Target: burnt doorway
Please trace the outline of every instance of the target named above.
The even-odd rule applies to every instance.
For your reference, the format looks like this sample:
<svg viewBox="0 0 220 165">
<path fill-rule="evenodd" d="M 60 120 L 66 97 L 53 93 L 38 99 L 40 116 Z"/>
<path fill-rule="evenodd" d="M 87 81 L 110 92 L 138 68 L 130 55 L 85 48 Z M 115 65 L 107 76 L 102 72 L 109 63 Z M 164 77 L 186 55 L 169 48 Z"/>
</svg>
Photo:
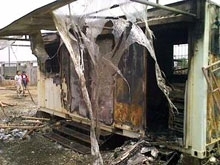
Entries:
<svg viewBox="0 0 220 165">
<path fill-rule="evenodd" d="M 168 86 L 172 89 L 172 91 L 169 96 L 178 109 L 179 114 L 172 113 L 169 109 L 168 101 L 157 85 L 154 62 L 149 55 L 147 61 L 147 111 L 146 116 L 147 120 L 146 124 L 149 132 L 158 133 L 168 133 L 172 132 L 182 137 L 184 130 L 184 98 L 185 86 L 187 78 L 188 70 L 188 30 L 187 26 L 180 24 L 173 25 L 168 25 L 151 27 L 152 30 L 155 36 L 154 47 L 158 63 L 165 76 L 166 82 Z"/>
</svg>

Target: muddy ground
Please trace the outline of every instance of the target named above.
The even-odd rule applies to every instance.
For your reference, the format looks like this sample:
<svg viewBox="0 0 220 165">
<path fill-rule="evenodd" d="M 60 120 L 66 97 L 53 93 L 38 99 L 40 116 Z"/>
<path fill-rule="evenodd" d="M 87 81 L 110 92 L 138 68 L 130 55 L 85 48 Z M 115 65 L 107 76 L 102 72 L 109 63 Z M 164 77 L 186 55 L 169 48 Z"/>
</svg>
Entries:
<svg viewBox="0 0 220 165">
<path fill-rule="evenodd" d="M 4 128 L 0 127 L 0 165 L 87 165 L 92 164 L 92 156 L 89 154 L 80 154 L 65 147 L 55 142 L 50 140 L 43 135 L 51 131 L 51 126 L 58 121 L 54 119 L 49 120 L 44 123 L 45 127 L 38 129 L 34 131 L 29 135 L 27 135 L 25 139 L 20 139 L 28 131 L 24 129 L 14 128 Z M 36 116 L 37 108 L 37 87 L 29 87 L 30 94 L 26 91 L 25 95 L 18 98 L 16 92 L 15 87 L 11 86 L 0 86 L 0 102 L 7 105 L 2 110 L 0 107 L 0 125 L 17 125 L 21 124 L 20 116 Z M 112 149 L 107 151 L 105 150 L 102 151 L 102 156 L 105 164 L 112 164 L 112 162 L 115 157 L 115 153 L 114 149 Z M 34 101 L 34 103 L 31 98 L 30 93 Z M 117 155 L 119 153 L 117 150 Z"/>
<path fill-rule="evenodd" d="M 0 165 L 87 165 L 92 164 L 92 158 L 90 154 L 80 154 L 62 146 L 59 144 L 43 136 L 46 133 L 51 130 L 51 125 L 56 122 L 56 120 L 47 122 L 45 127 L 36 130 L 24 139 L 20 138 L 24 136 L 26 130 L 21 129 L 17 128 L 0 128 Z M 32 100 L 27 91 L 26 93 L 27 95 L 20 98 L 17 97 L 14 87 L 0 87 L 0 102 L 14 106 L 5 106 L 2 111 L 0 108 L 0 125 L 13 124 L 18 125 L 21 123 L 20 116 L 34 116 L 37 111 L 37 106 L 35 103 L 37 103 L 37 87 L 29 87 L 29 90 L 33 98 L 34 102 Z M 104 150 L 101 152 L 105 165 L 110 165 L 122 152 L 126 152 L 128 150 L 128 146 L 132 147 L 135 143 L 131 142 L 123 147 L 114 148 L 110 150 Z M 124 164 L 135 164 L 136 159 L 144 161 L 145 157 L 137 155 L 136 158 L 131 159 L 129 163 L 121 163 Z M 157 154 L 157 150 L 153 148 L 154 154 Z M 117 143 L 118 140 L 116 140 L 112 143 Z M 151 152 L 151 149 L 147 151 L 147 152 Z M 157 163 L 150 163 L 153 164 L 159 164 Z"/>
<path fill-rule="evenodd" d="M 51 131 L 51 127 L 56 121 L 52 121 L 46 122 L 45 126 L 34 131 L 22 139 L 27 131 L 28 130 L 15 128 L 0 128 L 0 165 L 87 165 L 92 164 L 92 158 L 90 154 L 80 154 L 65 147 L 43 136 L 47 132 Z M 116 162 L 124 157 L 127 158 L 118 165 L 130 165 L 151 164 L 155 165 L 164 164 L 170 165 L 183 164 L 195 164 L 190 161 L 185 161 L 183 155 L 176 151 L 166 149 L 164 146 L 156 147 L 144 140 L 144 143 L 131 140 L 127 140 L 119 146 L 110 150 L 102 150 L 101 153 L 104 161 L 104 165 L 110 165 L 114 162 Z M 37 91 L 37 87 L 29 87 L 29 90 L 34 100 L 34 103 L 27 91 L 27 95 L 20 98 L 17 97 L 14 87 L 0 87 L 0 102 L 8 104 L 9 105 L 0 110 L 0 126 L 17 122 L 19 124 L 21 116 L 34 116 L 37 111 Z M 116 140 L 110 142 L 110 145 L 119 141 L 116 137 Z M 129 150 L 132 151 L 128 154 L 123 155 L 123 153 L 128 153 Z M 126 155 L 132 155 L 129 157 Z M 137 145 L 137 147 L 133 146 Z"/>
<path fill-rule="evenodd" d="M 44 131 L 40 130 L 33 132 L 29 137 L 22 140 L 18 137 L 14 138 L 6 138 L 3 140 L 4 136 L 0 141 L 0 165 L 72 165 L 77 164 L 81 165 L 90 164 L 90 160 L 89 155 L 85 155 L 79 154 L 64 147 L 48 139 L 43 136 Z M 18 117 L 22 115 L 29 116 L 33 116 L 37 111 L 37 105 L 33 103 L 30 96 L 28 95 L 25 97 L 17 98 L 15 90 L 13 87 L 0 87 L 0 101 L 8 104 L 12 104 L 15 106 L 8 106 L 4 107 L 4 113 L 1 109 L 0 114 L 0 122 L 5 123 L 10 117 L 10 119 Z M 37 92 L 36 87 L 30 87 L 29 90 L 35 102 L 37 102 Z M 7 129 L 7 131 L 11 131 L 16 129 Z M 23 132 L 24 130 L 17 131 Z"/>
</svg>

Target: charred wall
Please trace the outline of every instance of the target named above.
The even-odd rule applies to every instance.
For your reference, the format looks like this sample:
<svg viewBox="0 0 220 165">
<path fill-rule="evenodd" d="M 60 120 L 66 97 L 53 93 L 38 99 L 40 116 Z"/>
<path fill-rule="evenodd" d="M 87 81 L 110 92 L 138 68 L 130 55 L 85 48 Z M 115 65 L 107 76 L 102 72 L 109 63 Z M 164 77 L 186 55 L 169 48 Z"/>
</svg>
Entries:
<svg viewBox="0 0 220 165">
<path fill-rule="evenodd" d="M 60 36 L 56 35 L 57 38 L 53 41 L 47 44 L 45 44 L 45 47 L 44 47 L 49 57 L 48 58 L 45 62 L 45 68 L 46 72 L 51 73 L 59 73 L 60 71 L 60 64 L 59 60 L 60 61 L 58 53 L 59 51 L 60 42 L 59 37 Z M 46 36 L 44 39 L 45 42 L 46 38 Z M 48 35 L 47 38 L 49 38 Z"/>
</svg>

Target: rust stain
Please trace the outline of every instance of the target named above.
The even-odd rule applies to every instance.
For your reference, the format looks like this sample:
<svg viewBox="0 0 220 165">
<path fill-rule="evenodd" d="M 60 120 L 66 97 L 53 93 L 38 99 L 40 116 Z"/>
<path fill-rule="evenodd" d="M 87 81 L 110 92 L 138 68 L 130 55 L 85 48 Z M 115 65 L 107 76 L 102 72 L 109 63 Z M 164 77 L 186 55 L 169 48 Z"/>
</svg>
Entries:
<svg viewBox="0 0 220 165">
<path fill-rule="evenodd" d="M 127 83 L 120 77 L 119 76 L 116 80 L 116 87 L 115 92 L 116 96 L 114 106 L 114 119 L 115 123 L 120 124 L 122 124 L 137 128 L 141 126 L 143 118 L 143 107 L 138 103 L 141 102 L 143 96 L 142 87 L 142 81 L 137 81 L 134 89 L 136 90 L 129 91 L 129 87 Z"/>
<path fill-rule="evenodd" d="M 137 126 L 141 126 L 142 121 L 143 113 L 142 107 L 136 104 L 132 104 L 130 107 L 130 120 L 132 124 L 132 125 Z"/>
<path fill-rule="evenodd" d="M 114 117 L 116 123 L 118 123 L 130 125 L 137 127 L 140 127 L 142 123 L 143 115 L 143 110 L 141 106 L 136 104 L 132 104 L 120 103 L 116 102 L 115 104 Z"/>
<path fill-rule="evenodd" d="M 115 122 L 119 122 L 124 123 L 129 121 L 129 109 L 128 104 L 122 103 L 115 103 L 114 114 L 114 116 Z"/>
</svg>

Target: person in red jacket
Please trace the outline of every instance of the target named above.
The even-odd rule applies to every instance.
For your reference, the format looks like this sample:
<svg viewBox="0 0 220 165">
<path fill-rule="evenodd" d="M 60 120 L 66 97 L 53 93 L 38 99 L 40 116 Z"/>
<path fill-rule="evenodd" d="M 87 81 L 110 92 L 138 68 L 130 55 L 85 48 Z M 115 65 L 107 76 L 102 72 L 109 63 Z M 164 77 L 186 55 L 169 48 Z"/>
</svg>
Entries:
<svg viewBox="0 0 220 165">
<path fill-rule="evenodd" d="M 27 88 L 28 83 L 29 81 L 28 76 L 27 76 L 25 71 L 23 71 L 21 76 L 22 78 L 22 84 L 25 91 Z"/>
</svg>

